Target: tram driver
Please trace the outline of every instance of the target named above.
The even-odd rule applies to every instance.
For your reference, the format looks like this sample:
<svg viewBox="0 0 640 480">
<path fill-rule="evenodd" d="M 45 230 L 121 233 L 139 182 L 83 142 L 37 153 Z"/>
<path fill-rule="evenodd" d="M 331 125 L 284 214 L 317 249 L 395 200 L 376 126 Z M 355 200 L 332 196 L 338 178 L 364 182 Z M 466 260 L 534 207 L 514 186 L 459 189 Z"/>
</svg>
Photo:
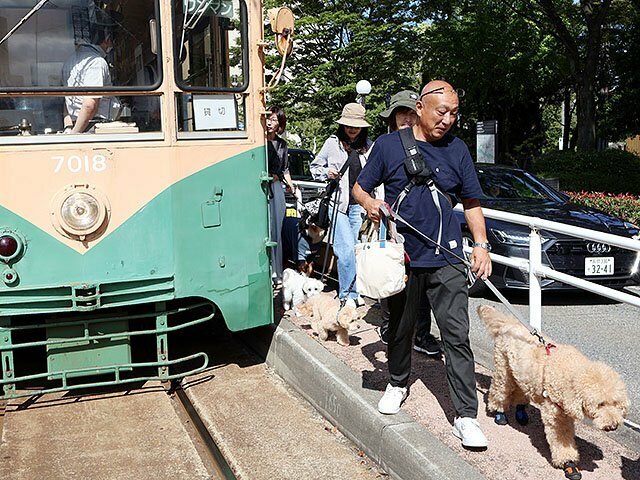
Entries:
<svg viewBox="0 0 640 480">
<path fill-rule="evenodd" d="M 116 12 L 110 13 L 99 11 L 92 43 L 82 42 L 77 45 L 74 54 L 63 64 L 63 80 L 68 87 L 106 87 L 112 85 L 110 69 L 106 57 L 113 50 L 117 25 Z M 120 106 L 118 100 L 113 97 L 79 96 L 65 97 L 64 133 L 83 133 L 92 130 L 96 122 L 108 121 L 113 118 L 112 112 L 116 111 Z"/>
</svg>

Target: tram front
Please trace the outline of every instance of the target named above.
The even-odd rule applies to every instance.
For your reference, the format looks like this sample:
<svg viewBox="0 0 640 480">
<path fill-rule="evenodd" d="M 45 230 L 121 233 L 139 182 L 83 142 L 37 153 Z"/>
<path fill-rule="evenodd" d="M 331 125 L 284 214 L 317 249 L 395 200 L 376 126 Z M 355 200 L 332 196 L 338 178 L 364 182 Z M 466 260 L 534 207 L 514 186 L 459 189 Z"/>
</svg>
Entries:
<svg viewBox="0 0 640 480">
<path fill-rule="evenodd" d="M 4 397 L 151 379 L 169 379 L 200 371 L 208 365 L 205 352 L 191 352 L 178 358 L 169 347 L 172 333 L 221 317 L 232 331 L 271 323 L 272 315 L 264 141 L 263 116 L 262 11 L 258 0 L 42 0 L 0 0 L 0 307 L 0 352 Z M 24 390 L 35 382 L 38 390 Z"/>
</svg>

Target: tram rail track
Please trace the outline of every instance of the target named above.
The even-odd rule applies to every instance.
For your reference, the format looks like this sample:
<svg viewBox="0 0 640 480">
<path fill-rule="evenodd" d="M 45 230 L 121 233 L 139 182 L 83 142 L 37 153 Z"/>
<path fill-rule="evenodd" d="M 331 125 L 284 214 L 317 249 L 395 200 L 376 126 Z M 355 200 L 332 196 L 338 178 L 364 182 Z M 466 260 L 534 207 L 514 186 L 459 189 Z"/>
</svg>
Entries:
<svg viewBox="0 0 640 480">
<path fill-rule="evenodd" d="M 230 466 L 227 462 L 193 403 L 183 388 L 180 380 L 173 380 L 167 393 L 178 418 L 182 423 L 204 465 L 213 480 L 237 480 Z"/>
</svg>

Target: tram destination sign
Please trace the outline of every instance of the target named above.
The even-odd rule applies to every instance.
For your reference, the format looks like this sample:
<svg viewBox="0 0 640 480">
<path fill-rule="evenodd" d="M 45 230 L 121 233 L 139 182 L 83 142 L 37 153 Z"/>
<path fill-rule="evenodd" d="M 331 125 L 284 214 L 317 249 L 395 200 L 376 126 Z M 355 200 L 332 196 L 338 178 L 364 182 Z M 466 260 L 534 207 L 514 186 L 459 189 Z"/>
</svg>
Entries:
<svg viewBox="0 0 640 480">
<path fill-rule="evenodd" d="M 219 17 L 224 17 L 232 19 L 234 15 L 233 8 L 233 0 L 183 0 L 184 8 L 189 16 L 207 14 Z"/>
</svg>

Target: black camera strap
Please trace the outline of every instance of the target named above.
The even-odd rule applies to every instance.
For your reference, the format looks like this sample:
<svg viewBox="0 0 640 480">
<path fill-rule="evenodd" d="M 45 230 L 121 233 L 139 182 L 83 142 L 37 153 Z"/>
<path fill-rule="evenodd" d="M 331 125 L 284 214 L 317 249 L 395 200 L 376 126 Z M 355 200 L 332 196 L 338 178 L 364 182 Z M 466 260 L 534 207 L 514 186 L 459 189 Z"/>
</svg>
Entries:
<svg viewBox="0 0 640 480">
<path fill-rule="evenodd" d="M 399 212 L 400 205 L 415 185 L 426 185 L 429 189 L 434 203 L 439 214 L 439 227 L 435 254 L 439 255 L 441 246 L 443 226 L 443 217 L 442 210 L 439 199 L 439 193 L 452 205 L 450 197 L 441 190 L 435 182 L 433 173 L 426 163 L 418 147 L 411 127 L 398 130 L 406 157 L 404 161 L 405 168 L 410 179 L 409 183 L 403 189 L 393 204 L 392 209 L 395 213 Z"/>
<path fill-rule="evenodd" d="M 349 158 L 349 154 L 347 154 L 347 158 L 342 166 L 339 171 L 338 177 L 334 179 L 331 179 L 327 185 L 325 192 L 325 197 L 330 199 L 334 194 L 338 188 L 340 180 L 346 171 L 349 167 L 350 163 Z M 339 204 L 339 199 L 337 197 L 334 201 Z"/>
</svg>

